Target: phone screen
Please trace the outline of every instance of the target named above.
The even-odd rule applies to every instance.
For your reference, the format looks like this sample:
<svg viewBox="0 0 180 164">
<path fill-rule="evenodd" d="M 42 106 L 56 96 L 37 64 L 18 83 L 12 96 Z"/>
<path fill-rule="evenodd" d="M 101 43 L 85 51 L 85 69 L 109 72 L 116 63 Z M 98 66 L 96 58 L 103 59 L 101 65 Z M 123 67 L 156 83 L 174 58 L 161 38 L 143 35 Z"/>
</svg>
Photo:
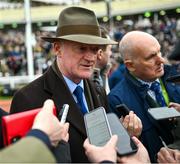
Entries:
<svg viewBox="0 0 180 164">
<path fill-rule="evenodd" d="M 87 135 L 90 143 L 97 146 L 103 146 L 108 142 L 111 137 L 111 132 L 107 118 L 106 113 L 103 107 L 100 107 L 86 114 L 85 115 L 84 117 L 86 129 Z"/>
<path fill-rule="evenodd" d="M 128 155 L 134 153 L 137 151 L 137 147 L 135 143 L 133 141 L 124 127 L 121 123 L 119 119 L 115 114 L 111 113 L 109 114 L 107 114 L 107 116 L 111 130 L 112 134 L 114 135 L 114 134 L 118 135 L 117 151 L 119 156 Z"/>
</svg>

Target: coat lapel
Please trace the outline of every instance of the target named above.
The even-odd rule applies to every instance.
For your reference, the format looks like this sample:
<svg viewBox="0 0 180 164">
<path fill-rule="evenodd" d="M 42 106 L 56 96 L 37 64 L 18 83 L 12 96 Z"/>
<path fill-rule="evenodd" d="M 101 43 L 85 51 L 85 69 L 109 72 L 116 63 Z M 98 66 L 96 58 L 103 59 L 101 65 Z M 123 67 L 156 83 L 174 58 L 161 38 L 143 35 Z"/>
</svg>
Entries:
<svg viewBox="0 0 180 164">
<path fill-rule="evenodd" d="M 67 85 L 66 84 L 62 75 L 57 76 L 57 74 L 53 71 L 52 66 L 47 73 L 47 75 L 44 81 L 44 89 L 52 94 L 52 99 L 54 100 L 56 107 L 58 110 L 59 112 L 62 108 L 63 104 L 69 104 L 70 107 L 69 110 L 67 117 L 67 122 L 69 122 L 71 127 L 72 126 L 73 126 L 85 136 L 86 136 L 86 134 L 84 122 L 83 116 L 78 107 Z"/>
</svg>

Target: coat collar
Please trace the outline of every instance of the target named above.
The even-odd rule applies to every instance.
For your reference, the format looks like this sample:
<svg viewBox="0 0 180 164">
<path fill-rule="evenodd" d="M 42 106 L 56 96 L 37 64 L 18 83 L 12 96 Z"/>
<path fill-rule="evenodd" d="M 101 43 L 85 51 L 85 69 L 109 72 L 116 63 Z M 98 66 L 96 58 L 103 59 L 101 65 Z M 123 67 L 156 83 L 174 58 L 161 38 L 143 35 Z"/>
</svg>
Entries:
<svg viewBox="0 0 180 164">
<path fill-rule="evenodd" d="M 59 72 L 57 76 L 57 73 L 52 69 L 54 68 L 50 67 L 46 74 L 44 82 L 44 89 L 52 95 L 52 98 L 55 103 L 58 113 L 62 108 L 63 104 L 69 104 L 70 107 L 69 110 L 67 117 L 67 121 L 73 126 L 79 130 L 85 137 L 86 135 L 86 133 L 84 123 L 83 116 L 79 109 L 78 108 L 76 103 L 61 73 Z"/>
</svg>

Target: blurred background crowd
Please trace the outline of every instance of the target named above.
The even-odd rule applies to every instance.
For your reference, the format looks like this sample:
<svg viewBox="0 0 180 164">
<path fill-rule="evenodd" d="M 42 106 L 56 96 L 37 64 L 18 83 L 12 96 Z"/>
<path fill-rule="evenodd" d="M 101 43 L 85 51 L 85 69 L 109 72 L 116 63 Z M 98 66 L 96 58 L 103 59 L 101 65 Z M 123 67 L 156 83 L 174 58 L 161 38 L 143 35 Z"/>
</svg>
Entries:
<svg viewBox="0 0 180 164">
<path fill-rule="evenodd" d="M 159 41 L 162 47 L 162 55 L 167 58 L 170 54 L 174 46 L 177 41 L 180 34 L 180 19 L 176 18 L 175 17 L 171 18 L 165 15 L 163 19 L 156 20 L 152 20 L 148 18 L 143 18 L 139 20 L 128 19 L 120 22 L 115 22 L 114 27 L 109 32 L 112 38 L 113 38 L 119 42 L 123 35 L 129 31 L 134 30 L 139 30 L 147 32 L 151 34 L 156 37 Z M 6 32 L 0 31 L 0 53 L 4 54 L 5 58 L 2 62 L 2 67 L 0 76 L 27 75 L 27 64 L 26 55 L 25 40 L 24 35 L 25 37 L 25 32 L 21 30 L 17 29 L 10 29 Z M 33 31 L 33 41 L 32 39 L 34 63 L 35 74 L 40 74 L 44 72 L 47 68 L 51 64 L 53 56 L 53 52 L 51 50 L 51 44 L 48 43 L 41 40 L 41 36 L 46 35 L 53 35 L 52 32 L 45 32 L 37 29 Z M 119 57 L 118 49 L 114 46 L 112 57 L 111 55 L 112 62 L 117 63 L 119 62 Z M 106 26 L 103 23 L 102 26 Z"/>
<path fill-rule="evenodd" d="M 100 25 L 106 27 L 109 31 L 111 38 L 117 40 L 115 41 L 120 41 L 123 35 L 129 31 L 135 30 L 139 30 L 147 32 L 151 34 L 157 38 L 160 43 L 162 47 L 161 51 L 163 56 L 166 57 L 171 54 L 171 52 L 180 35 L 180 27 L 179 8 L 176 8 L 166 11 L 162 9 L 157 12 L 152 12 L 138 13 L 134 15 L 126 15 L 122 16 L 118 15 L 111 18 L 111 20 L 108 20 L 108 17 L 103 17 L 99 18 Z M 0 73 L 0 77 L 14 76 L 21 75 L 27 75 L 27 63 L 25 39 L 25 25 L 20 24 L 20 25 L 14 23 L 3 26 L 1 22 L 0 37 L 0 51 L 6 58 L 3 59 L 1 68 Z M 57 22 L 51 23 L 52 26 L 45 27 L 42 22 L 32 24 L 32 39 L 31 39 L 33 50 L 34 74 L 37 75 L 42 74 L 48 67 L 52 62 L 53 54 L 50 44 L 41 40 L 41 36 L 48 35 L 54 35 L 55 30 L 54 26 Z M 83 3 L 97 3 L 100 1 L 96 0 L 82 1 L 78 0 L 74 1 L 54 1 L 42 0 L 34 0 L 31 2 L 31 6 L 36 6 L 47 5 L 45 6 L 57 5 L 58 2 L 62 6 Z M 14 3 L 9 3 L 9 1 L 1 2 L 1 10 L 4 10 L 8 8 L 22 8 L 24 4 L 17 0 L 10 0 Z M 116 69 L 121 60 L 118 51 L 118 47 L 113 47 L 113 52 L 111 56 L 111 61 L 113 66 L 114 65 Z"/>
<path fill-rule="evenodd" d="M 50 43 L 46 42 L 41 39 L 42 36 L 53 36 L 55 33 L 57 22 L 57 15 L 60 14 L 55 12 L 62 8 L 62 9 L 70 5 L 78 5 L 88 7 L 94 10 L 97 14 L 100 25 L 106 28 L 111 38 L 119 42 L 125 33 L 134 30 L 138 30 L 148 32 L 157 38 L 161 45 L 162 55 L 167 59 L 167 63 L 169 63 L 168 58 L 171 54 L 180 36 L 180 1 L 176 0 L 164 0 L 161 2 L 154 0 L 147 1 L 143 0 L 104 0 L 106 1 L 98 0 L 31 0 L 30 3 L 31 8 L 32 24 L 31 23 L 32 31 L 31 37 L 28 42 L 31 42 L 32 48 L 34 75 L 40 75 L 47 70 L 47 69 L 52 63 L 54 57 Z M 2 0 L 0 4 L 1 9 L 0 14 L 2 18 L 0 22 L 0 53 L 5 57 L 1 62 L 0 75 L 1 83 L 4 77 L 5 78 L 17 76 L 28 76 L 28 66 L 26 37 L 26 26 L 23 11 L 24 3 L 20 0 Z M 117 69 L 122 60 L 121 59 L 118 46 L 112 46 L 112 53 L 110 58 L 110 62 L 112 66 L 109 72 L 109 76 L 113 71 Z M 2 85 L 10 87 L 6 80 Z M 13 15 L 17 14 L 17 16 Z"/>
</svg>

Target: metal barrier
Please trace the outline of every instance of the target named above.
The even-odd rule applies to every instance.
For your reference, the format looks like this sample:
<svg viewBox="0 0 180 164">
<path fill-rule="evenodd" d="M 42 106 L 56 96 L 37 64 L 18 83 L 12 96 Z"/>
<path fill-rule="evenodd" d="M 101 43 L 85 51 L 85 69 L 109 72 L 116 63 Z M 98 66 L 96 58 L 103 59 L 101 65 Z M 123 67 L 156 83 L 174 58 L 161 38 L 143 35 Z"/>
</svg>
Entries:
<svg viewBox="0 0 180 164">
<path fill-rule="evenodd" d="M 14 89 L 16 84 L 25 84 L 30 82 L 41 76 L 42 75 L 36 75 L 32 77 L 28 76 L 12 76 L 4 77 L 0 77 L 0 85 L 2 85 L 9 84 L 12 89 Z"/>
</svg>

